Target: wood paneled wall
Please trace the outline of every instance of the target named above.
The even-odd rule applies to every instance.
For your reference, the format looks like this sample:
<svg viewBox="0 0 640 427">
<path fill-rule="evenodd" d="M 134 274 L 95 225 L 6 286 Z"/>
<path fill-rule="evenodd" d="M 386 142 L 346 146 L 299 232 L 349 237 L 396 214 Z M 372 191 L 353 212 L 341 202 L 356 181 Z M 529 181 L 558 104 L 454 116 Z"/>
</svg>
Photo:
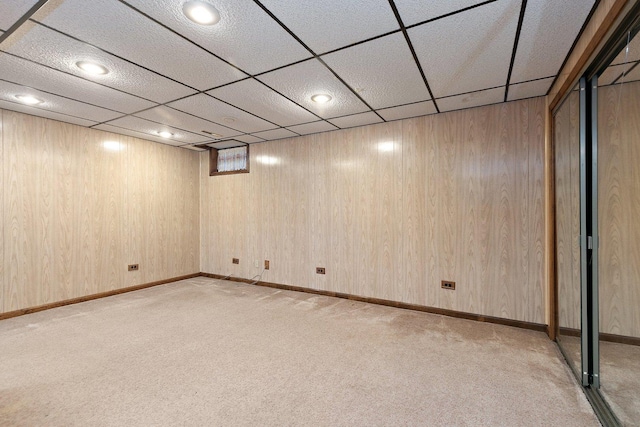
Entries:
<svg viewBox="0 0 640 427">
<path fill-rule="evenodd" d="M 208 177 L 208 154 L 201 154 L 201 271 L 250 278 L 260 274 L 264 259 L 270 260 L 270 269 L 262 274 L 262 281 L 326 290 L 545 324 L 544 241 L 544 97 L 485 107 L 253 145 L 251 151 L 251 174 Z M 456 280 L 456 291 L 440 289 L 441 280 Z M 326 275 L 315 274 L 315 267 L 326 267 Z M 232 257 L 240 258 L 240 265 L 232 265 Z"/>
<path fill-rule="evenodd" d="M 580 228 L 580 127 L 579 104 L 579 91 L 573 91 L 560 107 L 554 118 L 555 174 L 556 218 L 556 268 L 558 292 L 558 322 L 560 327 L 565 328 L 580 329 L 581 286 L 580 281 L 580 246 L 579 242 Z"/>
<path fill-rule="evenodd" d="M 600 247 L 599 264 L 600 330 L 607 333 L 640 337 L 640 82 L 598 88 L 598 195 Z"/>
<path fill-rule="evenodd" d="M 0 312 L 7 312 L 199 272 L 199 168 L 198 153 L 130 137 L 108 133 L 0 109 L 0 217 Z M 121 151 L 108 150 L 103 145 L 107 140 L 120 145 Z M 140 264 L 140 271 L 127 272 L 127 264 Z"/>
</svg>

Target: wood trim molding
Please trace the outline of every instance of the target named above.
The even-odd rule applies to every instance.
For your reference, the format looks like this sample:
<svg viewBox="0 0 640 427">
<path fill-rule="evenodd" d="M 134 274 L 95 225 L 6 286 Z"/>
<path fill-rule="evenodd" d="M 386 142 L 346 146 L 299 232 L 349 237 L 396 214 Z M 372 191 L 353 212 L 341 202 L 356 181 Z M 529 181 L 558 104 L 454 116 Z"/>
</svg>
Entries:
<svg viewBox="0 0 640 427">
<path fill-rule="evenodd" d="M 573 66 L 566 74 L 564 70 L 560 70 L 559 75 L 565 74 L 567 76 L 555 93 L 549 105 L 549 109 L 553 111 L 564 97 L 571 89 L 579 77 L 584 71 L 587 66 L 589 61 L 614 25 L 629 0 L 616 0 L 607 13 L 602 22 Z M 586 32 L 583 32 L 582 37 L 586 37 Z M 550 89 L 553 91 L 554 87 Z"/>
<path fill-rule="evenodd" d="M 553 138 L 554 130 L 552 111 L 547 107 L 545 121 L 546 121 L 545 132 L 545 164 L 546 178 L 545 187 L 546 199 L 545 203 L 546 209 L 545 215 L 546 221 L 546 259 L 547 267 L 546 274 L 548 298 L 547 305 L 549 312 L 547 320 L 549 324 L 548 331 L 549 338 L 553 341 L 556 340 L 558 321 L 558 301 L 556 241 L 556 224 L 555 163 L 555 142 Z"/>
<path fill-rule="evenodd" d="M 247 279 L 208 273 L 200 273 L 201 276 L 217 279 L 222 279 L 261 286 L 306 293 L 333 297 L 374 304 L 423 312 L 470 320 L 498 324 L 532 330 L 549 334 L 548 326 L 541 324 L 488 316 L 445 309 L 374 298 L 365 297 L 349 294 L 301 287 L 261 281 L 254 281 Z"/>
<path fill-rule="evenodd" d="M 164 284 L 201 276 L 200 272 L 172 278 L 133 286 L 99 293 L 71 299 L 51 303 L 39 306 L 22 309 L 4 313 L 0 313 L 0 320 L 6 319 L 23 315 L 37 312 L 59 307 L 88 301 L 107 297 L 139 290 Z"/>
<path fill-rule="evenodd" d="M 620 335 L 605 333 L 600 333 L 599 337 L 601 341 L 611 342 L 636 346 L 640 346 L 640 337 L 635 337 Z M 561 327 L 559 330 L 559 335 L 562 335 L 576 337 L 580 337 L 582 332 L 578 329 L 569 328 L 565 328 Z"/>
</svg>

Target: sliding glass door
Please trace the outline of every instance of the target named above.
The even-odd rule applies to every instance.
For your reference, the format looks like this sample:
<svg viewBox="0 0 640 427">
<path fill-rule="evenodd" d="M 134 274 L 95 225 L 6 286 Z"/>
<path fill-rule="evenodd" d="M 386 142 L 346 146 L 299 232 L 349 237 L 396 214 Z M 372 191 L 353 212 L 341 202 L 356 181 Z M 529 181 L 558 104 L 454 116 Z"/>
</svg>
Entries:
<svg viewBox="0 0 640 427">
<path fill-rule="evenodd" d="M 554 113 L 556 249 L 558 344 L 605 425 L 640 426 L 640 35 L 640 5 L 636 5 L 605 49 Z"/>
<path fill-rule="evenodd" d="M 635 34 L 640 28 L 636 22 L 623 36 L 622 48 L 598 78 L 597 99 L 597 133 L 598 165 L 597 185 L 599 189 L 597 218 L 600 240 L 598 256 L 599 321 L 600 387 L 603 396 L 623 425 L 640 425 L 640 64 L 640 36 Z"/>
</svg>

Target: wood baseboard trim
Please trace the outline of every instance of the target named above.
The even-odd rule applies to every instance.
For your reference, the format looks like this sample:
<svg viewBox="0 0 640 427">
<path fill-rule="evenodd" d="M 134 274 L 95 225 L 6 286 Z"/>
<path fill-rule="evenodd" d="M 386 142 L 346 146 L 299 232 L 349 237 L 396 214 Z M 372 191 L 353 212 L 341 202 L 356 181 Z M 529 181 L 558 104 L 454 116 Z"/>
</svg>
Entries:
<svg viewBox="0 0 640 427">
<path fill-rule="evenodd" d="M 571 328 L 560 327 L 559 330 L 559 335 L 569 336 L 574 337 L 580 337 L 581 335 L 580 330 Z"/>
<path fill-rule="evenodd" d="M 186 275 L 158 281 L 108 291 L 67 300 L 60 301 L 39 306 L 22 309 L 4 313 L 0 313 L 0 320 L 6 319 L 59 307 L 88 301 L 125 293 L 139 290 L 164 284 L 201 276 L 200 272 Z"/>
<path fill-rule="evenodd" d="M 640 338 L 636 337 L 620 335 L 605 333 L 600 333 L 599 337 L 601 341 L 613 342 L 618 343 L 637 346 L 640 346 Z M 566 336 L 580 337 L 582 332 L 578 329 L 568 328 L 560 328 L 559 333 Z"/>
<path fill-rule="evenodd" d="M 521 321 L 482 315 L 432 307 L 375 298 L 365 297 L 349 294 L 330 291 L 307 288 L 261 281 L 256 282 L 248 279 L 220 275 L 208 273 L 200 273 L 202 276 L 217 279 L 221 279 L 267 287 L 333 297 L 404 309 L 424 312 L 458 318 L 483 322 L 498 324 L 532 330 L 548 334 L 548 325 Z"/>
</svg>

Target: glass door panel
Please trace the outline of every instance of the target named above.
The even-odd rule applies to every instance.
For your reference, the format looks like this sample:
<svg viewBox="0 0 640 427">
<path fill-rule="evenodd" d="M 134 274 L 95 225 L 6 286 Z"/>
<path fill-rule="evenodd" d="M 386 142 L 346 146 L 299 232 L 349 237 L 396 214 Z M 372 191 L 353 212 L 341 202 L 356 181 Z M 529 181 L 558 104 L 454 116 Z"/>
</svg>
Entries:
<svg viewBox="0 0 640 427">
<path fill-rule="evenodd" d="M 598 79 L 598 213 L 599 247 L 598 262 L 600 346 L 600 391 L 623 425 L 640 426 L 640 36 L 632 37 L 637 31 L 637 27 L 628 32 L 625 46 Z"/>
<path fill-rule="evenodd" d="M 581 371 L 581 341 L 580 337 L 581 325 L 580 240 L 580 96 L 579 86 L 576 86 L 554 115 L 555 173 L 556 215 L 556 239 L 558 299 L 558 317 L 559 331 L 558 342 L 570 364 L 578 376 Z"/>
</svg>

